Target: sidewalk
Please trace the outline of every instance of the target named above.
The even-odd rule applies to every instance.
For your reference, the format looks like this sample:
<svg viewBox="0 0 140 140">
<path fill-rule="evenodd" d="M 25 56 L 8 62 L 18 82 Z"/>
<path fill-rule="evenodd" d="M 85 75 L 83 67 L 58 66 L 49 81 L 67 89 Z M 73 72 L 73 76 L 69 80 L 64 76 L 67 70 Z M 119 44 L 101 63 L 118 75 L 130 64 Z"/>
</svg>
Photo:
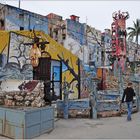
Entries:
<svg viewBox="0 0 140 140">
<path fill-rule="evenodd" d="M 132 114 L 132 120 L 131 122 L 127 122 L 126 119 L 126 115 L 120 116 L 122 117 L 117 117 L 101 118 L 96 120 L 88 119 L 70 119 L 66 120 L 62 119 L 56 119 L 55 123 L 55 127 L 54 130 L 49 133 L 41 135 L 41 136 L 34 138 L 37 139 L 92 139 L 90 138 L 95 139 L 140 139 L 140 112 Z M 0 137 L 0 139 L 4 139 L 6 137 Z"/>
</svg>

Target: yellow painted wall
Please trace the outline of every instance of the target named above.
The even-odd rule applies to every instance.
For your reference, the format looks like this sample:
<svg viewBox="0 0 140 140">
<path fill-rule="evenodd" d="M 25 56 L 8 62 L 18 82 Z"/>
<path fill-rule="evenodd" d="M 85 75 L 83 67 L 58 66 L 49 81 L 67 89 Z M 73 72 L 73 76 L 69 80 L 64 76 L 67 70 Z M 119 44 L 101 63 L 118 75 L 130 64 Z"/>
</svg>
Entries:
<svg viewBox="0 0 140 140">
<path fill-rule="evenodd" d="M 7 51 L 8 48 L 9 38 L 9 32 L 1 31 L 0 32 L 0 53 L 6 53 L 7 53 L 8 49 Z M 2 51 L 3 51 L 4 52 L 2 52 Z"/>
</svg>

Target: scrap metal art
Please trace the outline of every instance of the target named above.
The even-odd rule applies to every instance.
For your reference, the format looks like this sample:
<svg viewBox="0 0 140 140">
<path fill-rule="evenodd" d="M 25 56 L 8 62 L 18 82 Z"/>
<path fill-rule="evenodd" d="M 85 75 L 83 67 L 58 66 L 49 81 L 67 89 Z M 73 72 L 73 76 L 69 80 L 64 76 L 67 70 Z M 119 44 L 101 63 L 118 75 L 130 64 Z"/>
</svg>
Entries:
<svg viewBox="0 0 140 140">
<path fill-rule="evenodd" d="M 123 12 L 117 11 L 119 12 L 114 12 L 112 16 L 114 21 L 113 22 L 111 25 L 112 33 L 112 58 L 115 58 L 113 59 L 114 61 L 117 57 L 118 63 L 118 64 L 121 68 L 122 72 L 125 70 L 124 65 L 125 65 L 126 57 L 126 21 L 129 17 L 129 13 L 127 12 Z"/>
<path fill-rule="evenodd" d="M 36 44 L 34 44 L 31 49 L 30 54 L 29 54 L 32 66 L 34 67 L 38 66 L 39 62 L 39 58 L 41 57 L 41 53 L 39 49 Z"/>
<path fill-rule="evenodd" d="M 42 55 L 45 51 L 45 46 L 46 48 L 45 44 L 49 44 L 49 42 L 47 41 L 40 42 L 39 36 L 38 38 L 34 30 L 33 31 L 34 37 L 34 41 L 31 43 L 24 43 L 24 45 L 32 45 L 32 48 L 31 48 L 29 56 L 31 61 L 31 65 L 34 67 L 37 67 L 39 64 L 39 58 L 43 56 Z"/>
</svg>

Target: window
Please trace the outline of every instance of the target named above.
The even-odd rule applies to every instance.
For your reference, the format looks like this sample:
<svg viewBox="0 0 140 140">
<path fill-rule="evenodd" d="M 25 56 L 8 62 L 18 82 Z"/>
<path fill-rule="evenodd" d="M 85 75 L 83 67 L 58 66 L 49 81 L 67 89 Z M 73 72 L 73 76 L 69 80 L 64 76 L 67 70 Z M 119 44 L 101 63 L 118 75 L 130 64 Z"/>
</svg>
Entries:
<svg viewBox="0 0 140 140">
<path fill-rule="evenodd" d="M 107 43 L 110 43 L 110 41 L 111 40 L 107 39 Z"/>
<path fill-rule="evenodd" d="M 22 13 L 19 14 L 19 19 L 23 20 L 24 18 L 24 14 Z"/>
<path fill-rule="evenodd" d="M 4 20 L 1 19 L 0 22 L 1 27 L 5 26 L 4 25 Z"/>
<path fill-rule="evenodd" d="M 20 30 L 24 30 L 24 27 L 20 27 Z"/>
<path fill-rule="evenodd" d="M 66 34 L 62 34 L 62 39 L 65 40 L 66 38 Z"/>
</svg>

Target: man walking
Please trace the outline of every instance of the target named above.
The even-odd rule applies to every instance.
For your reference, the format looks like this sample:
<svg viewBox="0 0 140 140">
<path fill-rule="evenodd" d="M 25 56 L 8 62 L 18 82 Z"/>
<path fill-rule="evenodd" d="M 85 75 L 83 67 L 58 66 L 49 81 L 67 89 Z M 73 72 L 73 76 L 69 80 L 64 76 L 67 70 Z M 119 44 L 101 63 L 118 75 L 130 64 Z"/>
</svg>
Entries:
<svg viewBox="0 0 140 140">
<path fill-rule="evenodd" d="M 127 105 L 127 114 L 128 112 L 127 119 L 129 121 L 131 121 L 132 105 L 133 103 L 133 96 L 135 96 L 135 93 L 133 88 L 132 87 L 132 83 L 128 83 L 128 85 L 126 89 L 124 91 L 122 99 L 122 103 L 124 103 L 124 99 L 125 97 L 125 101 Z"/>
</svg>

